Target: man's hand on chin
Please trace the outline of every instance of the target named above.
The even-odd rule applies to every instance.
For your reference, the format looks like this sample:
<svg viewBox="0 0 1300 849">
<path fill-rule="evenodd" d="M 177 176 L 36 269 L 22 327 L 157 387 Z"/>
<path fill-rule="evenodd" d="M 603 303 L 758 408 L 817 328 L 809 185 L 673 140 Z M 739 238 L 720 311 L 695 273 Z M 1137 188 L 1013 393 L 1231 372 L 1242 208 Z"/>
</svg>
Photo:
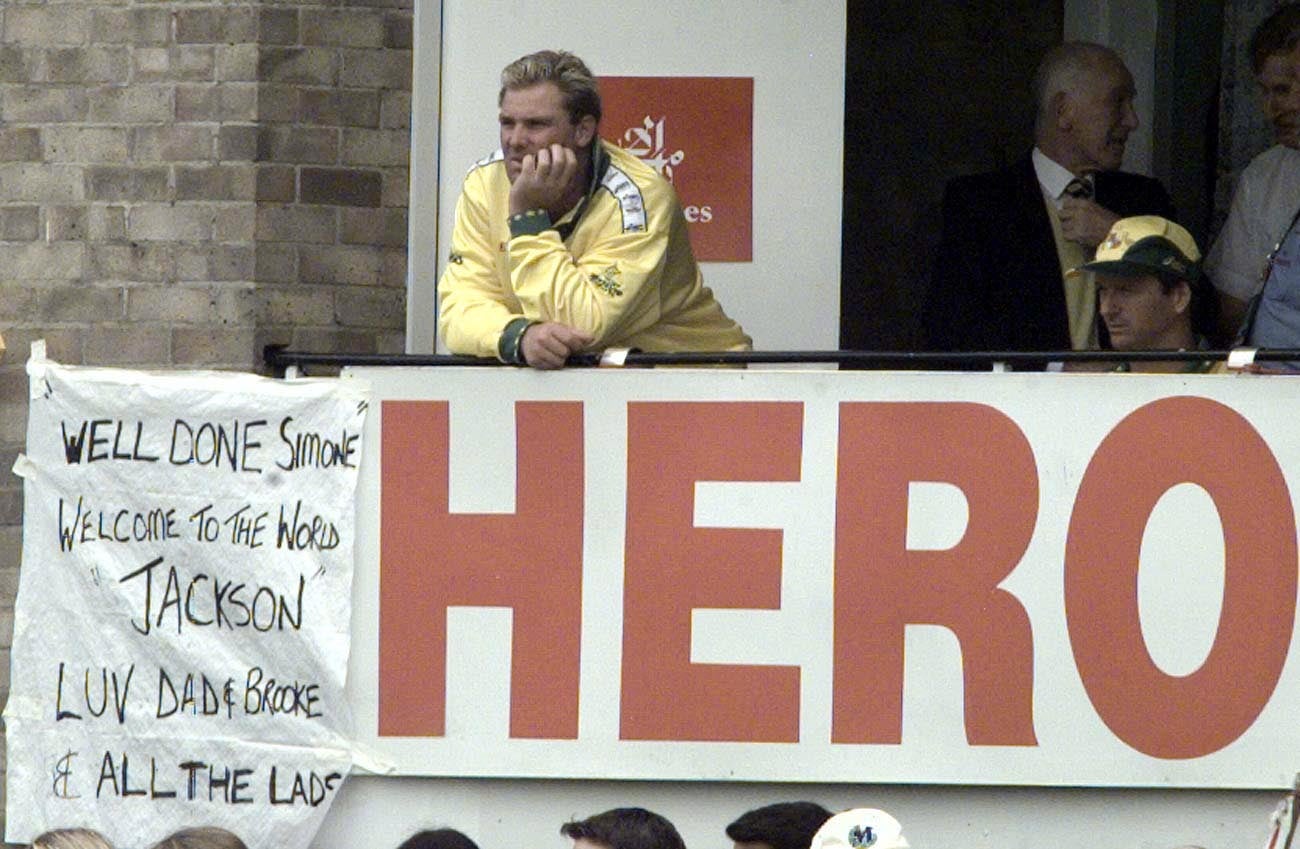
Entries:
<svg viewBox="0 0 1300 849">
<path fill-rule="evenodd" d="M 594 341 L 592 336 L 584 332 L 557 322 L 542 322 L 529 326 L 524 332 L 520 342 L 520 350 L 527 365 L 540 369 L 558 369 L 563 367 L 568 357 L 588 346 Z"/>
<path fill-rule="evenodd" d="M 536 209 L 544 209 L 553 214 L 562 204 L 578 169 L 578 160 L 574 151 L 559 144 L 553 144 L 523 158 L 520 172 L 512 184 L 510 191 L 510 214 L 514 215 Z"/>
</svg>

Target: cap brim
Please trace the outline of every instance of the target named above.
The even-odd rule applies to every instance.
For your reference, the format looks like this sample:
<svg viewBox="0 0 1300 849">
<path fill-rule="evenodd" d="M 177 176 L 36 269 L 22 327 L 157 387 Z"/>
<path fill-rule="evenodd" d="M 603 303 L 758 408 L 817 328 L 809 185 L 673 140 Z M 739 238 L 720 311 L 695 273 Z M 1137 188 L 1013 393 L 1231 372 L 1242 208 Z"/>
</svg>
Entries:
<svg viewBox="0 0 1300 849">
<path fill-rule="evenodd" d="M 1152 275 L 1158 276 L 1171 273 L 1171 269 L 1163 267 L 1123 260 L 1111 260 L 1107 261 L 1096 261 L 1085 264 L 1075 269 L 1074 272 L 1090 272 L 1121 277 L 1134 277 Z"/>
</svg>

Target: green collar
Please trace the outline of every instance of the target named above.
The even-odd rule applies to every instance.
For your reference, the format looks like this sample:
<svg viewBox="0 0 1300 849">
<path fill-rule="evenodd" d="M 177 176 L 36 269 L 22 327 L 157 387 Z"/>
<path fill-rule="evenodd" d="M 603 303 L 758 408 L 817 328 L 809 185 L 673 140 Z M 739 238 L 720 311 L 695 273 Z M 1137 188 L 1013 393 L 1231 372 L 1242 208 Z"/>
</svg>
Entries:
<svg viewBox="0 0 1300 849">
<path fill-rule="evenodd" d="M 562 240 L 567 240 L 575 228 L 601 183 L 610 163 L 610 158 L 601 140 L 597 138 L 592 142 L 591 169 L 591 178 L 586 192 L 578 204 L 555 228 L 559 233 Z"/>
<path fill-rule="evenodd" d="M 610 158 L 601 141 L 597 139 L 593 142 L 591 158 L 592 165 L 590 182 L 585 193 L 576 205 L 561 218 L 560 222 L 554 224 L 545 210 L 531 210 L 509 217 L 508 222 L 511 238 L 527 235 L 536 235 L 550 229 L 557 231 L 562 241 L 568 239 L 577 225 L 590 203 L 591 199 L 599 188 L 610 165 Z"/>
<path fill-rule="evenodd" d="M 1215 364 L 1213 360 L 1192 360 L 1184 363 L 1182 368 L 1176 373 L 1189 374 L 1201 374 L 1211 372 Z M 1111 371 L 1121 373 L 1127 373 L 1133 370 L 1130 362 L 1120 362 Z M 1196 350 L 1209 350 L 1209 341 L 1203 336 L 1197 335 Z"/>
</svg>

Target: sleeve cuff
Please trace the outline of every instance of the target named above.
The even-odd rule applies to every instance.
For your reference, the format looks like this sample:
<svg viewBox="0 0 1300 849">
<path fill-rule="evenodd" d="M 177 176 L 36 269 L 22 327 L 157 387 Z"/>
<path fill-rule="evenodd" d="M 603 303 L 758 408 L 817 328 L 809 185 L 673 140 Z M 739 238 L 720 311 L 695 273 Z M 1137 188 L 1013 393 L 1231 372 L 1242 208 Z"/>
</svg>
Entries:
<svg viewBox="0 0 1300 849">
<path fill-rule="evenodd" d="M 521 345 L 523 335 L 527 328 L 536 322 L 523 316 L 511 320 L 502 331 L 498 344 L 498 356 L 503 362 L 522 366 L 527 364 L 522 352 Z"/>
<path fill-rule="evenodd" d="M 527 235 L 537 235 L 553 227 L 549 214 L 545 209 L 533 209 L 511 216 L 508 220 L 511 238 Z"/>
</svg>

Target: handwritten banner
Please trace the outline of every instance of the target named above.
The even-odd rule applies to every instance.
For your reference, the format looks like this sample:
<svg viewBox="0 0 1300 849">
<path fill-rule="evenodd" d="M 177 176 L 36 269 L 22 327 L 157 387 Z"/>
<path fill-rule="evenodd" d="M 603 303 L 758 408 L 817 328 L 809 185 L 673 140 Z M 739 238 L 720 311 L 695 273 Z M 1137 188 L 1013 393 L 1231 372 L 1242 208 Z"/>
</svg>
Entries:
<svg viewBox="0 0 1300 849">
<path fill-rule="evenodd" d="M 47 827 L 97 827 L 120 845 L 144 845 L 183 825 L 224 825 L 253 845 L 306 847 L 350 768 L 351 717 L 343 692 L 349 646 L 355 488 L 367 405 L 358 386 L 331 380 L 279 381 L 241 374 L 157 373 L 62 367 L 35 354 L 28 365 L 31 393 L 26 453 L 14 468 L 25 480 L 23 555 L 15 617 L 10 700 L 5 711 L 8 775 L 5 839 L 23 843 Z"/>
</svg>

